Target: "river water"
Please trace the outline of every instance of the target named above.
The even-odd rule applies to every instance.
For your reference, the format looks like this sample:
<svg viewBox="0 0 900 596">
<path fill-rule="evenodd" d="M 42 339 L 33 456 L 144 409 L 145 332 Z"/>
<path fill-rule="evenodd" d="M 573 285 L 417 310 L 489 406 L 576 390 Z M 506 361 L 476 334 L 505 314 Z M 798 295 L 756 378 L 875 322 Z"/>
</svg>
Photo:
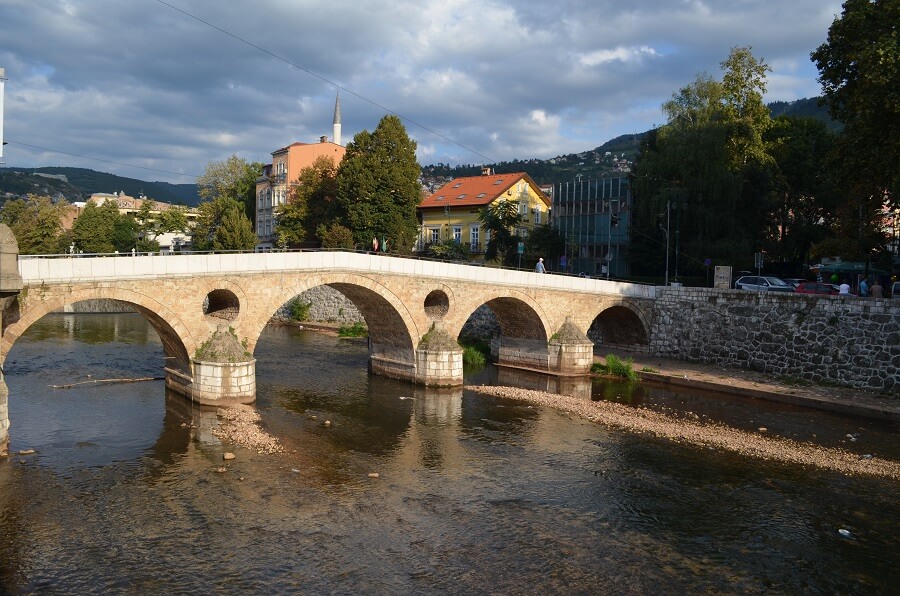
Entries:
<svg viewBox="0 0 900 596">
<path fill-rule="evenodd" d="M 900 492 L 895 482 L 753 459 L 613 430 L 556 412 L 461 391 L 433 391 L 367 374 L 365 344 L 285 327 L 267 329 L 257 348 L 258 409 L 265 429 L 286 447 L 286 453 L 266 455 L 219 442 L 212 434 L 216 414 L 165 392 L 163 381 L 53 389 L 48 386 L 94 379 L 160 375 L 164 360 L 160 339 L 139 315 L 51 315 L 38 322 L 15 344 L 6 362 L 12 456 L 0 462 L 0 593 L 291 593 L 462 594 L 759 592 L 890 593 L 900 587 Z M 750 428 L 766 425 L 773 433 L 898 458 L 895 425 L 710 394 L 676 393 L 612 383 L 595 383 L 592 395 Z M 467 372 L 473 382 L 492 381 L 498 372 L 489 367 Z M 236 452 L 236 460 L 223 462 L 224 451 Z M 33 456 L 14 453 L 35 448 Z"/>
</svg>

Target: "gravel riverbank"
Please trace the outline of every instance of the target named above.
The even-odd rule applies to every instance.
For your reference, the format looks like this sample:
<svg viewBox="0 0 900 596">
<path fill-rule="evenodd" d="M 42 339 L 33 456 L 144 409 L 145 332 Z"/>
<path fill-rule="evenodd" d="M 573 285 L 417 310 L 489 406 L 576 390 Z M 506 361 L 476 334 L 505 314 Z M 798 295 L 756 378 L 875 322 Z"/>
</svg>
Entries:
<svg viewBox="0 0 900 596">
<path fill-rule="evenodd" d="M 236 405 L 228 408 L 222 408 L 218 411 L 217 415 L 220 420 L 219 426 L 213 431 L 213 435 L 224 441 L 243 446 L 261 453 L 279 453 L 284 451 L 283 446 L 279 443 L 278 439 L 267 434 L 259 425 L 261 417 L 253 406 L 245 405 Z"/>
<path fill-rule="evenodd" d="M 594 422 L 631 432 L 642 433 L 669 440 L 729 451 L 756 458 L 817 467 L 850 475 L 859 474 L 900 479 L 900 462 L 873 457 L 861 456 L 837 449 L 823 447 L 765 435 L 765 429 L 752 433 L 713 423 L 704 423 L 673 418 L 657 412 L 604 401 L 593 402 L 568 396 L 504 386 L 466 386 L 471 390 L 488 395 L 521 401 L 540 406 L 550 407 L 572 413 Z"/>
</svg>

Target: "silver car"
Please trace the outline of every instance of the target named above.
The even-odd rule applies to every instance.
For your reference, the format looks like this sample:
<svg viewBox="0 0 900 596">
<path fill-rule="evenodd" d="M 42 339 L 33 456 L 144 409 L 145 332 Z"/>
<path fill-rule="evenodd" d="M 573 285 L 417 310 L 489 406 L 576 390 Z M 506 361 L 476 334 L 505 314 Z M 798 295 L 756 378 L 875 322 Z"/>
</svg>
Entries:
<svg viewBox="0 0 900 596">
<path fill-rule="evenodd" d="M 794 292 L 794 287 L 788 284 L 780 278 L 768 276 L 742 276 L 736 280 L 734 287 L 738 289 L 757 291 L 780 292 Z"/>
</svg>

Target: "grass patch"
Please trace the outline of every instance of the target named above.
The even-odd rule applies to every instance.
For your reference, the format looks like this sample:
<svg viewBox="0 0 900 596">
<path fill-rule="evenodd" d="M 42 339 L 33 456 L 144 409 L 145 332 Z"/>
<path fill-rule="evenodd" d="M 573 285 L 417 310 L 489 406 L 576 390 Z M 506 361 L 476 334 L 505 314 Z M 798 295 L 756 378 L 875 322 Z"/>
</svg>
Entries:
<svg viewBox="0 0 900 596">
<path fill-rule="evenodd" d="M 343 325 L 338 330 L 338 336 L 344 338 L 350 338 L 365 337 L 368 335 L 368 331 L 365 325 L 360 322 L 356 322 L 351 325 Z"/>
<path fill-rule="evenodd" d="M 620 377 L 631 381 L 635 381 L 639 378 L 633 367 L 633 359 L 623 360 L 613 354 L 606 355 L 606 364 L 596 363 L 592 364 L 591 369 L 591 373 L 610 375 Z"/>
<path fill-rule="evenodd" d="M 475 340 L 460 341 L 463 348 L 463 363 L 470 365 L 485 365 L 490 355 L 490 348 L 489 344 L 483 341 Z"/>
</svg>

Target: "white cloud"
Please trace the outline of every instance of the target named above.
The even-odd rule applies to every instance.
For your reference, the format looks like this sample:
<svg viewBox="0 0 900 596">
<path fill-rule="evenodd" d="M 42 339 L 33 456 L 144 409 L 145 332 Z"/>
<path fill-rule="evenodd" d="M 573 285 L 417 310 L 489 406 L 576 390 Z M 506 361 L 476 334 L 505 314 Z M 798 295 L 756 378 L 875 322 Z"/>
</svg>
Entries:
<svg viewBox="0 0 900 596">
<path fill-rule="evenodd" d="M 4 157 L 10 166 L 71 164 L 145 178 L 148 173 L 31 148 L 19 143 L 175 172 L 202 173 L 207 163 L 234 153 L 255 161 L 268 161 L 272 150 L 295 141 L 309 142 L 329 134 L 336 86 L 341 86 L 344 142 L 363 129 L 372 130 L 387 111 L 400 114 L 419 145 L 419 158 L 428 162 L 467 163 L 552 156 L 592 148 L 620 134 L 643 131 L 663 120 L 658 106 L 701 72 L 719 74 L 719 65 L 734 45 L 749 45 L 772 66 L 767 100 L 788 100 L 819 93 L 809 53 L 825 40 L 831 19 L 840 12 L 840 0 L 796 0 L 792 2 L 713 0 L 682 2 L 643 0 L 614 4 L 585 0 L 337 0 L 326 3 L 310 0 L 259 0 L 254 3 L 219 3 L 214 12 L 202 0 L 182 0 L 177 6 L 234 35 L 229 35 L 158 3 L 93 0 L 49 2 L 2 0 L 0 63 L 7 71 Z M 185 183 L 185 178 L 159 173 L 157 177 Z"/>
</svg>

